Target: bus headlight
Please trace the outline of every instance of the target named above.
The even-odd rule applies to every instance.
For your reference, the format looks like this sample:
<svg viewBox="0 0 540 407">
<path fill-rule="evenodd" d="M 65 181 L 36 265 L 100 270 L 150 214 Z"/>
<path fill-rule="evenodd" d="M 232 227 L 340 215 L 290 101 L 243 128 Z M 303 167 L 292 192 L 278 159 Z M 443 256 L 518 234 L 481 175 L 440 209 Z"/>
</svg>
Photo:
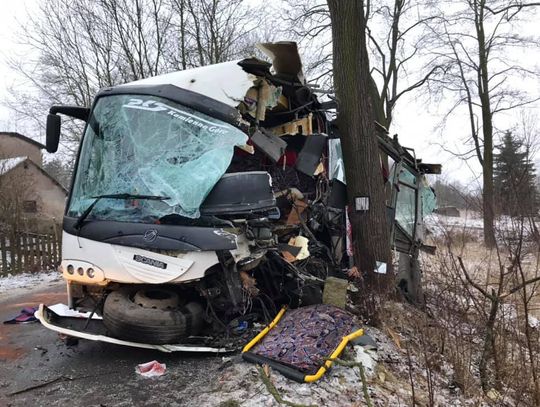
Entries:
<svg viewBox="0 0 540 407">
<path fill-rule="evenodd" d="M 70 259 L 62 262 L 60 268 L 62 272 L 64 279 L 85 284 L 105 284 L 106 281 L 104 271 L 92 263 Z"/>
</svg>

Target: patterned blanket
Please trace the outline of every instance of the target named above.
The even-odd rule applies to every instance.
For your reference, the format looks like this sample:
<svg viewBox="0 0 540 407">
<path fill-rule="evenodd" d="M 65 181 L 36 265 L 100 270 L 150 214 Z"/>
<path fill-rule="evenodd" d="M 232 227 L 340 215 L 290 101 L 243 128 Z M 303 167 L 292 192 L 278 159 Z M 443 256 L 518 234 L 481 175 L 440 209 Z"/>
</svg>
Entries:
<svg viewBox="0 0 540 407">
<path fill-rule="evenodd" d="M 354 325 L 354 317 L 349 313 L 339 308 L 329 305 L 320 304 L 287 311 L 277 325 L 253 348 L 251 352 L 294 368 L 306 374 L 314 374 L 337 347 L 343 337 L 351 333 Z"/>
</svg>

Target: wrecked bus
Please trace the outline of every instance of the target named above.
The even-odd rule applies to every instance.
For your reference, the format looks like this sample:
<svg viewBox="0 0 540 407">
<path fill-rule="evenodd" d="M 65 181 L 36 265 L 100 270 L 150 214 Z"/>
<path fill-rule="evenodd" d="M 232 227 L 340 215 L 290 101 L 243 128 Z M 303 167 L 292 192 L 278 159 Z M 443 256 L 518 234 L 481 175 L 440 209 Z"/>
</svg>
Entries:
<svg viewBox="0 0 540 407">
<path fill-rule="evenodd" d="M 220 352 L 236 348 L 256 322 L 270 321 L 282 305 L 296 306 L 320 303 L 327 276 L 345 277 L 352 264 L 352 255 L 347 248 L 346 182 L 339 138 L 330 113 L 336 107 L 334 102 L 321 102 L 303 76 L 301 63 L 295 43 L 262 44 L 260 48 L 273 63 L 251 58 L 176 72 L 100 90 L 91 107 L 53 106 L 47 119 L 47 151 L 57 152 L 61 125 L 59 113 L 86 122 L 63 220 L 62 257 L 60 270 L 67 283 L 68 305 L 63 309 L 40 306 L 37 316 L 47 328 L 75 337 L 167 351 L 182 350 Z M 388 207 L 394 247 L 414 260 L 420 241 L 423 201 L 431 190 L 424 185 L 423 176 L 438 169 L 420 162 L 382 129 L 378 136 L 382 152 L 390 157 Z"/>
</svg>

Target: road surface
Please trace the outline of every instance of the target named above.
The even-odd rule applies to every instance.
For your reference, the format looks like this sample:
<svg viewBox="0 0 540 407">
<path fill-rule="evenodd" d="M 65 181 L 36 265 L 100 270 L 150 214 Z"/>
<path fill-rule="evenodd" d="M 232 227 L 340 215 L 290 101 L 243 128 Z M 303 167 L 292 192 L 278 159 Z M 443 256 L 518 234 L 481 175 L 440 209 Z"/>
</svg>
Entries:
<svg viewBox="0 0 540 407">
<path fill-rule="evenodd" d="M 12 325 L 0 324 L 0 406 L 188 406 L 193 405 L 201 393 L 215 391 L 222 364 L 222 356 L 200 355 L 181 353 L 167 354 L 157 351 L 146 350 L 81 340 L 77 346 L 69 347 L 60 339 L 57 333 L 47 330 L 38 323 Z M 34 290 L 20 289 L 0 295 L 0 320 L 4 321 L 17 314 L 24 306 L 35 306 L 42 302 L 49 305 L 66 301 L 65 286 L 61 281 Z M 148 379 L 135 374 L 135 365 L 154 360 L 167 364 L 167 372 L 163 377 Z M 20 394 L 11 394 L 25 389 Z M 44 384 L 36 389 L 29 388 Z"/>
</svg>

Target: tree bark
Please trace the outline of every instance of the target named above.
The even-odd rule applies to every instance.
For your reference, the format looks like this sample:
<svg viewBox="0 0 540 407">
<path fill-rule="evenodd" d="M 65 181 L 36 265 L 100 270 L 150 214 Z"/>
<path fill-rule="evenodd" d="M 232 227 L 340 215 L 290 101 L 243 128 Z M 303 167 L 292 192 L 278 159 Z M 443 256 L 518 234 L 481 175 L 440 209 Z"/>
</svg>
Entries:
<svg viewBox="0 0 540 407">
<path fill-rule="evenodd" d="M 386 293 L 392 288 L 394 282 L 390 259 L 390 225 L 387 218 L 383 178 L 381 172 L 381 164 L 374 122 L 374 109 L 370 91 L 372 85 L 369 70 L 369 64 L 366 44 L 365 19 L 362 1 L 350 1 L 328 0 L 332 26 L 333 44 L 333 59 L 334 81 L 339 105 L 337 122 L 339 127 L 347 177 L 347 186 L 354 247 L 355 263 L 361 272 L 364 285 L 363 295 L 373 292 Z M 369 210 L 356 211 L 355 198 L 367 197 L 369 204 Z M 375 273 L 376 261 L 381 261 L 387 263 L 387 274 Z"/>
</svg>

